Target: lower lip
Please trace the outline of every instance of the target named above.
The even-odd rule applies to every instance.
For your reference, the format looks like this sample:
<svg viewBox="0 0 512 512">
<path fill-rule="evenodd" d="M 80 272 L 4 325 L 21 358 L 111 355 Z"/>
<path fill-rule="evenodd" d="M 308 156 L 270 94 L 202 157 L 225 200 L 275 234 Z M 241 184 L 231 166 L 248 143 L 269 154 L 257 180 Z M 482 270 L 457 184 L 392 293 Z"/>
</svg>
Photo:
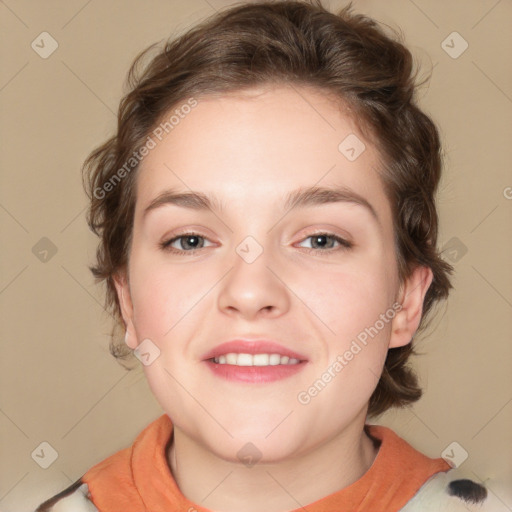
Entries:
<svg viewBox="0 0 512 512">
<path fill-rule="evenodd" d="M 301 362 L 293 365 L 254 366 L 241 366 L 225 364 L 219 364 L 208 360 L 204 361 L 215 375 L 230 381 L 234 381 L 252 383 L 266 383 L 284 379 L 294 375 L 301 371 L 306 366 L 306 361 Z"/>
</svg>

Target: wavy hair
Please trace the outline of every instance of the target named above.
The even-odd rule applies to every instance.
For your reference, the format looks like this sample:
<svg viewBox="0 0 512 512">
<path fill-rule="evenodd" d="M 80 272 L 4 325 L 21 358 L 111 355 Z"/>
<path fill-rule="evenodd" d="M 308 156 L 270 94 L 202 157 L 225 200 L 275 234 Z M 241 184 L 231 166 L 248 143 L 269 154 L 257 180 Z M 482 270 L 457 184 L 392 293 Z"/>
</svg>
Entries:
<svg viewBox="0 0 512 512">
<path fill-rule="evenodd" d="M 299 1 L 269 1 L 234 5 L 223 10 L 180 35 L 165 41 L 160 48 L 157 42 L 140 53 L 133 62 L 127 77 L 128 92 L 120 101 L 116 133 L 87 157 L 83 167 L 84 186 L 90 199 L 87 221 L 91 229 L 99 238 L 95 264 L 90 268 L 97 280 L 106 282 L 106 308 L 116 319 L 110 343 L 110 353 L 121 362 L 133 358 L 131 350 L 124 344 L 121 330 L 124 326 L 113 278 L 127 263 L 133 225 L 135 202 L 135 181 L 139 163 L 132 155 L 142 152 L 151 132 L 176 106 L 190 98 L 239 91 L 261 85 L 286 84 L 309 86 L 336 99 L 348 109 L 361 131 L 377 147 L 381 160 L 380 177 L 392 208 L 395 250 L 400 283 L 407 279 L 418 264 L 430 267 L 434 278 L 425 296 L 422 318 L 417 333 L 424 329 L 428 315 L 435 303 L 448 296 L 451 285 L 449 275 L 454 269 L 440 257 L 437 247 L 438 223 L 435 196 L 441 175 L 442 163 L 440 138 L 434 122 L 416 105 L 417 74 L 410 51 L 404 46 L 402 34 L 392 29 L 390 35 L 372 18 L 353 12 L 351 3 L 335 13 L 328 11 L 319 0 Z M 409 356 L 415 353 L 412 342 L 405 346 L 389 349 L 381 377 L 370 399 L 368 415 L 377 416 L 392 407 L 403 407 L 419 399 L 422 394 L 416 375 L 408 365 Z"/>
</svg>

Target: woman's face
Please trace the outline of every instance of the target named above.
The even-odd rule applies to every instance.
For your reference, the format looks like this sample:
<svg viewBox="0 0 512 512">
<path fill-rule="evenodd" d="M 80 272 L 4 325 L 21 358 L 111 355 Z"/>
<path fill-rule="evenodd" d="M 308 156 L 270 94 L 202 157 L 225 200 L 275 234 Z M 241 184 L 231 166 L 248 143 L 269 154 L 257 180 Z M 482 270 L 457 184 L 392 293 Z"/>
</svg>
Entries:
<svg viewBox="0 0 512 512">
<path fill-rule="evenodd" d="M 127 343 L 134 349 L 141 343 L 143 367 L 152 391 L 177 428 L 207 450 L 227 460 L 238 461 L 240 449 L 250 442 L 256 446 L 262 461 L 278 460 L 309 451 L 330 439 L 357 420 L 363 423 L 369 398 L 377 384 L 389 346 L 405 345 L 411 337 L 393 326 L 406 325 L 400 305 L 390 206 L 377 173 L 377 154 L 352 123 L 325 95 L 311 89 L 281 87 L 270 90 L 203 99 L 168 132 L 144 158 L 137 179 L 137 196 L 128 274 L 129 287 L 119 279 L 117 286 L 128 328 Z M 209 359 L 216 347 L 233 339 L 247 342 L 218 350 L 219 363 Z M 179 194 L 199 194 L 210 199 L 209 208 L 201 199 L 172 199 Z M 329 189 L 333 194 L 314 192 L 298 196 L 309 188 Z M 270 354 L 296 355 L 300 362 L 290 361 Z M 267 340 L 281 347 L 254 344 L 254 340 Z M 238 353 L 261 354 L 240 357 Z"/>
</svg>

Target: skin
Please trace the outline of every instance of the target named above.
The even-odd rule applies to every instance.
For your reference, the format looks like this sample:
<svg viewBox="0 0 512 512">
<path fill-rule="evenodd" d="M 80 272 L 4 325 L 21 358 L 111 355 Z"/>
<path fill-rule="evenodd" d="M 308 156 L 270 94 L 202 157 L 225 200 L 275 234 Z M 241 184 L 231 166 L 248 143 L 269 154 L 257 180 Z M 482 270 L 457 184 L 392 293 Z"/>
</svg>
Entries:
<svg viewBox="0 0 512 512">
<path fill-rule="evenodd" d="M 376 386 L 389 348 L 407 345 L 419 326 L 425 294 L 432 280 L 432 270 L 419 266 L 407 281 L 399 284 L 394 248 L 391 209 L 378 174 L 379 155 L 350 119 L 332 100 L 311 87 L 280 87 L 199 99 L 198 105 L 144 159 L 137 178 L 136 205 L 128 268 L 116 274 L 116 286 L 127 331 L 126 342 L 132 349 L 148 337 L 158 348 L 161 356 L 143 369 L 152 391 L 174 425 L 174 441 L 166 457 L 181 492 L 194 503 L 221 512 L 273 512 L 295 510 L 351 485 L 370 468 L 378 452 L 363 431 L 369 399 Z M 294 376 L 273 383 L 251 384 L 225 381 L 212 374 L 200 356 L 221 342 L 250 335 L 273 339 L 307 356 L 307 366 Z M 381 222 L 376 222 L 365 208 L 349 202 L 316 205 L 284 214 L 284 196 L 294 188 L 311 186 L 347 186 L 371 202 Z M 297 395 L 310 387 L 365 328 L 370 326 L 397 301 L 403 307 L 307 406 L 298 402 Z M 223 211 L 196 211 L 167 203 L 143 216 L 144 209 L 163 191 L 170 188 L 214 194 L 223 202 Z M 203 236 L 198 253 L 180 255 L 161 249 L 158 244 L 191 230 Z M 347 135 L 355 133 L 367 149 L 352 163 L 337 148 Z M 264 250 L 250 265 L 236 253 L 237 246 L 250 234 Z M 236 454 L 249 441 L 258 448 L 262 458 L 251 468 L 244 465 Z M 353 242 L 353 248 L 345 249 L 328 237 L 322 248 L 310 237 L 323 230 Z M 190 252 L 189 238 L 176 240 L 172 247 Z"/>
</svg>

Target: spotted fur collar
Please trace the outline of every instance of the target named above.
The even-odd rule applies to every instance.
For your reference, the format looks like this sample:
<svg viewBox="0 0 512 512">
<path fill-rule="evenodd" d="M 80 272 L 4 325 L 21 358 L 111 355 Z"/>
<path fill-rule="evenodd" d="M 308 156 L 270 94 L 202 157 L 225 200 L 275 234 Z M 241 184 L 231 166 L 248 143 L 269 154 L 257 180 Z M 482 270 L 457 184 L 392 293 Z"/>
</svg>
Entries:
<svg viewBox="0 0 512 512">
<path fill-rule="evenodd" d="M 453 469 L 449 471 L 437 473 L 427 480 L 414 496 L 399 512 L 439 512 L 443 511 L 450 512 L 491 512 L 496 509 L 492 496 L 488 495 L 487 489 L 482 485 L 468 479 L 458 478 L 457 470 Z M 35 512 L 99 512 L 90 499 L 87 484 L 80 479 L 69 487 L 40 505 Z"/>
</svg>

